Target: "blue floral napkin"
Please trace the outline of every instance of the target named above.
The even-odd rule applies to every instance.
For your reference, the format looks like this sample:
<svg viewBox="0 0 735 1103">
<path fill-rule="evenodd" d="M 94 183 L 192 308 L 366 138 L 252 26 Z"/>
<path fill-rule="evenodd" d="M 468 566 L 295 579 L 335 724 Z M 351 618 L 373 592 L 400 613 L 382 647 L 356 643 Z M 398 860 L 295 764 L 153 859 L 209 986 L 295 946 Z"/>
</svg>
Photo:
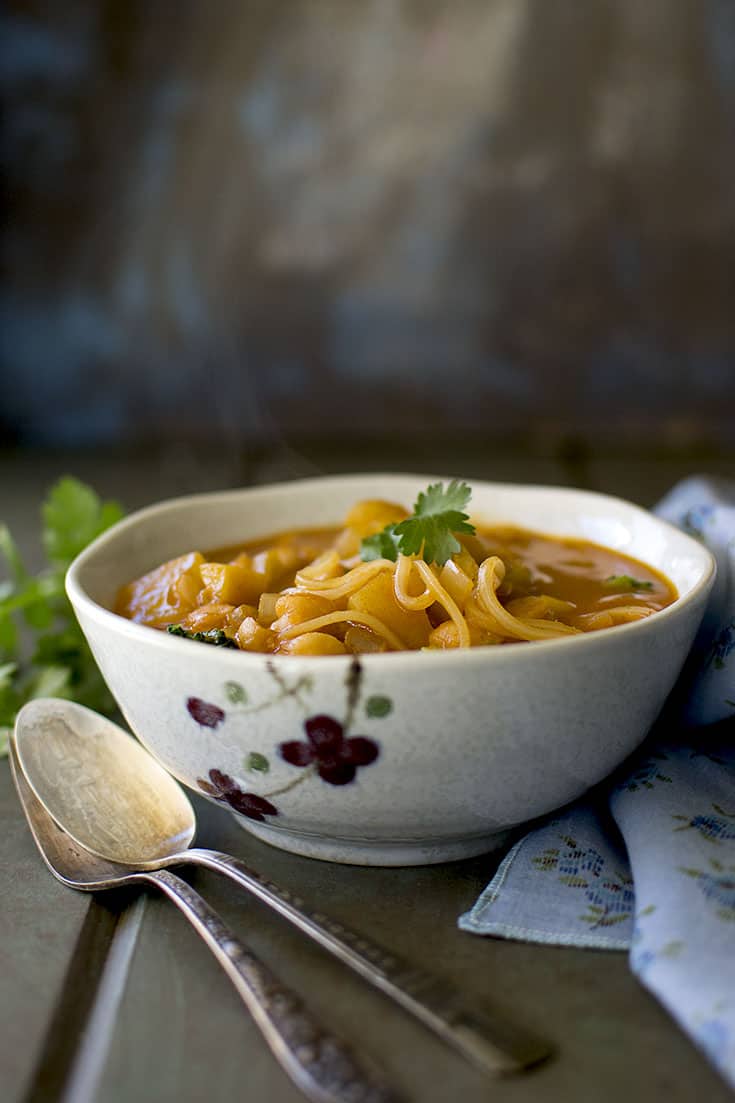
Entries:
<svg viewBox="0 0 735 1103">
<path fill-rule="evenodd" d="M 679 485 L 657 506 L 656 513 L 704 541 L 718 560 L 718 578 L 701 628 L 676 693 L 640 754 L 592 794 L 545 821 L 514 845 L 471 910 L 459 918 L 459 927 L 473 933 L 543 943 L 629 951 L 631 969 L 735 1087 L 735 485 L 695 477 Z"/>
</svg>

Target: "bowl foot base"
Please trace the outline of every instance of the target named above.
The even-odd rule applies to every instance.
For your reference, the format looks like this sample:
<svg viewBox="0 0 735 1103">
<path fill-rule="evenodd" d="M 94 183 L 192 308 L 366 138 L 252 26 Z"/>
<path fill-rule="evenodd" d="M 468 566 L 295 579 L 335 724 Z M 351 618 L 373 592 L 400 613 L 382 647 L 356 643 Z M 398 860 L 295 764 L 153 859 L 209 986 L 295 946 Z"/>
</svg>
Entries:
<svg viewBox="0 0 735 1103">
<path fill-rule="evenodd" d="M 275 829 L 236 815 L 235 819 L 246 830 L 261 840 L 276 847 L 302 856 L 345 864 L 388 867 L 429 865 L 468 858 L 504 847 L 513 831 L 507 830 L 485 835 L 475 835 L 448 840 L 442 839 L 417 841 L 407 840 L 375 840 L 318 836 L 279 828 Z"/>
</svg>

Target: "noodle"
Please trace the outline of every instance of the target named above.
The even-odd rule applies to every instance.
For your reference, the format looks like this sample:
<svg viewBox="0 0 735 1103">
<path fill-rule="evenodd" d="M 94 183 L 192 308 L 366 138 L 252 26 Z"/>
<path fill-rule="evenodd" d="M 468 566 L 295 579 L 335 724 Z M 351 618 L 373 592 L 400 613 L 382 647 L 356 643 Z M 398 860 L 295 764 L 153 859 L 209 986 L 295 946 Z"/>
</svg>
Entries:
<svg viewBox="0 0 735 1103">
<path fill-rule="evenodd" d="M 420 595 L 411 595 L 408 590 L 409 580 L 415 561 L 411 556 L 399 555 L 394 575 L 394 592 L 397 600 L 404 608 L 416 611 L 424 610 L 436 601 L 435 593 L 427 587 Z"/>
<path fill-rule="evenodd" d="M 484 560 L 479 569 L 477 588 L 477 607 L 472 608 L 479 623 L 490 631 L 514 639 L 529 641 L 547 639 L 570 634 L 576 634 L 579 630 L 559 622 L 552 622 L 530 618 L 524 620 L 513 616 L 502 606 L 495 592 L 505 576 L 505 565 L 498 556 L 491 556 Z"/>
<path fill-rule="evenodd" d="M 642 619 L 650 615 L 651 611 L 637 606 L 613 606 L 601 612 L 584 615 L 582 619 L 587 630 L 597 630 Z"/>
<path fill-rule="evenodd" d="M 392 631 L 375 616 L 355 610 L 339 610 L 292 626 L 280 634 L 282 639 L 291 639 L 308 632 L 316 632 L 334 624 L 346 622 L 364 625 L 383 638 L 395 650 L 406 650 L 406 645 Z"/>
<path fill-rule="evenodd" d="M 314 579 L 309 576 L 306 569 L 296 574 L 295 581 L 295 586 L 304 592 L 310 592 L 322 595 L 332 600 L 340 600 L 351 595 L 359 589 L 375 575 L 385 570 L 394 568 L 394 564 L 388 560 L 381 559 L 362 564 L 350 570 L 345 574 L 336 578 L 322 579 Z"/>
<path fill-rule="evenodd" d="M 432 572 L 430 566 L 421 560 L 414 560 L 416 568 L 427 584 L 427 588 L 431 589 L 435 595 L 436 599 L 446 610 L 457 627 L 459 644 L 460 647 L 467 647 L 471 645 L 469 629 L 467 622 L 454 601 Z"/>
</svg>

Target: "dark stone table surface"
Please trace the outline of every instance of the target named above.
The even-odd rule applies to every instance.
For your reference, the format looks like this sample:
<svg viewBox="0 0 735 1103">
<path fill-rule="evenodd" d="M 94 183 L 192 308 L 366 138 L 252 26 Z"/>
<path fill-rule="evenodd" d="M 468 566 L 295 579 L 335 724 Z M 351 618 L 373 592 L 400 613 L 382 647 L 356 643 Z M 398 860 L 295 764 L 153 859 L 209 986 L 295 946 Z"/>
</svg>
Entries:
<svg viewBox="0 0 735 1103">
<path fill-rule="evenodd" d="M 408 1102 L 441 1103 L 456 1098 L 468 1103 L 643 1103 L 649 1101 L 726 1103 L 727 1088 L 655 1000 L 636 982 L 622 953 L 528 945 L 476 937 L 457 930 L 456 922 L 493 873 L 499 854 L 434 867 L 387 869 L 342 866 L 293 856 L 255 840 L 221 810 L 194 798 L 200 820 L 199 843 L 233 853 L 331 915 L 455 981 L 468 992 L 551 1041 L 555 1058 L 528 1074 L 493 1082 L 473 1070 L 419 1025 L 276 916 L 213 873 L 186 874 L 243 937 L 335 1027 L 369 1053 Z M 4 1103 L 192 1103 L 243 1100 L 295 1103 L 299 1095 L 280 1071 L 224 975 L 177 911 L 153 893 L 77 894 L 56 883 L 40 862 L 17 803 L 6 760 L 0 763 L 0 868 L 4 873 L 0 902 L 0 1068 Z M 649 505 L 675 480 L 693 469 L 691 460 L 619 457 L 579 460 L 491 455 L 479 447 L 441 462 L 430 456 L 385 455 L 379 465 L 360 452 L 304 457 L 285 452 L 247 460 L 207 460 L 184 449 L 160 456 L 0 456 L 0 511 L 33 559 L 39 502 L 45 485 L 67 470 L 94 483 L 103 495 L 118 495 L 130 509 L 166 495 L 325 470 L 397 467 L 524 482 L 577 483 L 620 494 Z M 707 465 L 718 474 L 733 473 L 733 464 L 726 457 Z"/>
</svg>

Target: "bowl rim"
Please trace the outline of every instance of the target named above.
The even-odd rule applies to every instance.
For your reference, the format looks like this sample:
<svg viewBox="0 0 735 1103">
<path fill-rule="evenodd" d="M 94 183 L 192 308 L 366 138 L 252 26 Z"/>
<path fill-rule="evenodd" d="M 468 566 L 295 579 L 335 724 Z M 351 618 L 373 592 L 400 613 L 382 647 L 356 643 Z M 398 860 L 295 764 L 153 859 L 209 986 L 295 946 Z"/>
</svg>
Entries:
<svg viewBox="0 0 735 1103">
<path fill-rule="evenodd" d="M 637 514 L 676 536 L 686 548 L 702 560 L 702 575 L 689 591 L 653 616 L 597 631 L 533 642 L 533 647 L 492 646 L 460 649 L 413 650 L 359 655 L 359 663 L 377 667 L 417 663 L 422 669 L 433 663 L 458 663 L 465 667 L 488 663 L 530 662 L 548 655 L 552 649 L 585 647 L 591 650 L 608 646 L 625 634 L 660 633 L 672 618 L 677 618 L 686 607 L 703 597 L 714 583 L 717 562 L 708 548 L 674 525 L 627 499 L 597 491 L 560 485 L 498 482 L 465 477 L 472 487 L 575 496 Z M 357 472 L 346 474 L 298 478 L 167 498 L 138 509 L 116 523 L 90 543 L 70 564 L 65 577 L 66 592 L 77 615 L 79 609 L 101 626 L 150 646 L 156 646 L 191 656 L 191 642 L 123 617 L 95 601 L 84 588 L 79 576 L 94 559 L 130 529 L 143 525 L 152 518 L 185 508 L 249 497 L 282 495 L 305 488 L 347 487 L 351 484 L 378 481 L 412 481 L 426 485 L 432 482 L 449 480 L 453 476 L 403 472 Z M 293 669 L 306 667 L 313 671 L 324 668 L 325 661 L 330 667 L 347 666 L 356 659 L 352 654 L 323 656 L 277 655 L 204 646 L 200 647 L 200 661 L 208 653 L 221 664 L 235 663 L 241 668 L 261 667 L 264 660 Z"/>
</svg>

